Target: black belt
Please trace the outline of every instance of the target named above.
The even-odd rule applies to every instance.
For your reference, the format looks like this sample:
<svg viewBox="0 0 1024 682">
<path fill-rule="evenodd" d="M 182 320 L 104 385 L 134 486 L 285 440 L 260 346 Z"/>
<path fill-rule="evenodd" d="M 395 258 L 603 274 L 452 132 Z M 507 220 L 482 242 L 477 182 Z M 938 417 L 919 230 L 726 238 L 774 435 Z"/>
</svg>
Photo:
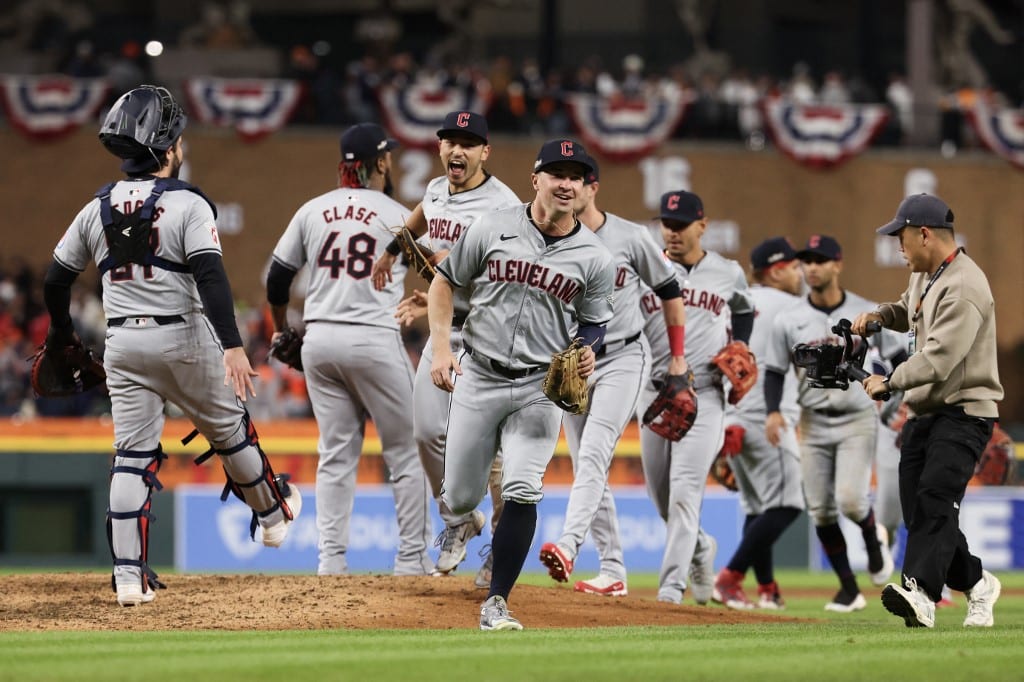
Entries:
<svg viewBox="0 0 1024 682">
<path fill-rule="evenodd" d="M 613 342 L 615 344 L 615 351 L 637 341 L 641 337 L 641 332 L 638 332 L 634 335 L 619 342 Z M 595 358 L 602 358 L 608 351 L 608 344 L 603 344 L 599 350 L 595 354 Z"/>
<path fill-rule="evenodd" d="M 847 415 L 850 412 L 846 411 L 833 409 L 812 409 L 813 413 L 833 418 Z"/>
<path fill-rule="evenodd" d="M 157 325 L 162 326 L 173 324 L 184 323 L 185 319 L 182 315 L 160 316 L 132 316 L 109 318 L 107 321 L 107 327 L 123 327 L 128 320 L 141 318 L 148 319 L 153 319 Z"/>
<path fill-rule="evenodd" d="M 467 353 L 474 357 L 478 362 L 489 367 L 495 372 L 500 375 L 510 379 L 517 379 L 524 378 L 539 371 L 546 370 L 547 366 L 539 366 L 521 369 L 513 369 L 501 364 L 494 360 L 481 355 L 476 355 L 474 349 L 468 344 L 464 342 L 463 346 Z"/>
</svg>

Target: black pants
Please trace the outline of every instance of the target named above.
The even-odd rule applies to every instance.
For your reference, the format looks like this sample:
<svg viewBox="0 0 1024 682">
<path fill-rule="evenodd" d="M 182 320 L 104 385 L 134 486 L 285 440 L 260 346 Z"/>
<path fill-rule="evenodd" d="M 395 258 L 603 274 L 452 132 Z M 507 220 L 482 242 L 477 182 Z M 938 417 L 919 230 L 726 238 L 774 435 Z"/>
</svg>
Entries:
<svg viewBox="0 0 1024 682">
<path fill-rule="evenodd" d="M 969 552 L 968 543 L 959 526 L 959 509 L 976 464 L 992 433 L 993 420 L 967 416 L 961 408 L 947 408 L 942 411 L 908 420 L 903 429 L 899 475 L 900 500 L 908 532 L 908 538 L 903 567 L 903 576 L 916 579 L 918 585 L 935 601 L 940 600 L 943 584 L 959 591 L 969 590 L 981 577 L 982 567 L 980 559 Z"/>
</svg>

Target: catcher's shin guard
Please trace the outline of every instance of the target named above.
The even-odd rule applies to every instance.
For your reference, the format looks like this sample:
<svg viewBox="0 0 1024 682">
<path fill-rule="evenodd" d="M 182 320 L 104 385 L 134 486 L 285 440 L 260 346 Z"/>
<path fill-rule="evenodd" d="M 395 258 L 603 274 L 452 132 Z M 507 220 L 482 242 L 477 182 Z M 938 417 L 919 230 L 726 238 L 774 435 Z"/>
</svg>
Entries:
<svg viewBox="0 0 1024 682">
<path fill-rule="evenodd" d="M 262 518 L 266 526 L 273 522 L 272 517 L 279 512 L 287 520 L 293 520 L 294 515 L 285 498 L 288 491 L 287 482 L 289 478 L 288 474 L 275 475 L 268 458 L 260 446 L 258 436 L 249 414 L 245 411 L 241 427 L 234 436 L 219 445 L 215 445 L 194 460 L 200 465 L 214 454 L 219 454 L 227 481 L 221 495 L 222 502 L 232 493 L 247 504 L 254 511 L 250 526 L 250 537 L 255 540 L 255 531 Z M 195 431 L 182 441 L 187 444 L 198 433 Z"/>
<path fill-rule="evenodd" d="M 133 567 L 138 569 L 143 593 L 151 589 L 165 588 L 148 564 L 149 528 L 155 518 L 151 513 L 151 499 L 153 489 L 161 490 L 162 486 L 156 475 L 166 456 L 159 445 L 155 450 L 143 451 L 117 450 L 111 469 L 109 504 L 107 515 L 107 535 L 114 566 L 111 582 L 112 588 L 116 591 L 118 579 L 129 579 L 134 572 L 123 567 Z"/>
</svg>

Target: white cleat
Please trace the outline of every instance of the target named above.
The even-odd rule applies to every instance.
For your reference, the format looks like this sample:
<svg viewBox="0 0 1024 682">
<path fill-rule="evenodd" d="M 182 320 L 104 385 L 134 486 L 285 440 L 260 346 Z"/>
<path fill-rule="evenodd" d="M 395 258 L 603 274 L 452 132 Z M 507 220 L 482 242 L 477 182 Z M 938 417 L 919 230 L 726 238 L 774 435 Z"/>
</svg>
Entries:
<svg viewBox="0 0 1024 682">
<path fill-rule="evenodd" d="M 967 608 L 967 615 L 963 623 L 963 627 L 991 627 L 994 623 L 993 608 L 1001 592 L 1001 581 L 987 570 L 983 570 L 982 577 L 966 594 L 968 603 Z"/>
<path fill-rule="evenodd" d="M 117 600 L 119 604 L 124 607 L 135 606 L 151 602 L 155 599 L 155 591 L 150 588 L 143 592 L 141 584 L 135 583 L 128 583 L 130 584 L 117 585 Z"/>
<path fill-rule="evenodd" d="M 287 491 L 284 495 L 285 500 L 291 510 L 293 518 L 290 520 L 283 518 L 270 526 L 263 528 L 262 539 L 263 545 L 270 547 L 279 547 L 284 541 L 287 536 L 290 526 L 299 516 L 302 506 L 302 498 L 297 486 L 292 483 L 284 482 Z"/>
<path fill-rule="evenodd" d="M 882 559 L 882 565 L 880 570 L 870 573 L 870 580 L 874 586 L 879 587 L 886 585 L 890 578 L 893 572 L 895 567 L 893 558 L 889 543 L 888 533 L 885 527 L 879 524 L 876 528 Z"/>
</svg>

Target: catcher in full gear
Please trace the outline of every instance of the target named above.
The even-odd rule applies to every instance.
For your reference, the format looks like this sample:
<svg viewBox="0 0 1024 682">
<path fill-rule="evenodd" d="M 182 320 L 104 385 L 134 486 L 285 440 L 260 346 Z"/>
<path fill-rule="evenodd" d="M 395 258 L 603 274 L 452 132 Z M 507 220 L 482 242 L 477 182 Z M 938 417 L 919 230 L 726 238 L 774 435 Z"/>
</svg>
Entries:
<svg viewBox="0 0 1024 682">
<path fill-rule="evenodd" d="M 107 528 L 113 560 L 112 585 L 123 607 L 151 602 L 162 584 L 148 564 L 151 493 L 162 486 L 156 476 L 166 456 L 161 449 L 165 402 L 171 401 L 186 414 L 220 457 L 231 489 L 254 511 L 250 533 L 261 527 L 263 545 L 279 547 L 302 506 L 298 489 L 287 484 L 287 475 L 275 476 L 243 404 L 249 394 L 255 395 L 252 378 L 255 374 L 245 353 L 235 321 L 230 287 L 223 266 L 213 204 L 196 188 L 176 178 L 183 162 L 182 134 L 187 122 L 184 114 L 167 89 L 146 85 L 127 92 L 111 107 L 98 136 L 106 149 L 122 159 L 126 179 L 103 186 L 77 215 L 56 247 L 44 283 L 44 300 L 52 321 L 43 355 L 56 356 L 59 391 L 94 380 L 86 353 L 82 352 L 69 313 L 71 285 L 92 260 L 101 273 L 107 330 L 104 365 L 113 418 L 115 454 L 111 471 Z M 44 369 L 33 379 L 37 391 L 44 385 Z"/>
</svg>

